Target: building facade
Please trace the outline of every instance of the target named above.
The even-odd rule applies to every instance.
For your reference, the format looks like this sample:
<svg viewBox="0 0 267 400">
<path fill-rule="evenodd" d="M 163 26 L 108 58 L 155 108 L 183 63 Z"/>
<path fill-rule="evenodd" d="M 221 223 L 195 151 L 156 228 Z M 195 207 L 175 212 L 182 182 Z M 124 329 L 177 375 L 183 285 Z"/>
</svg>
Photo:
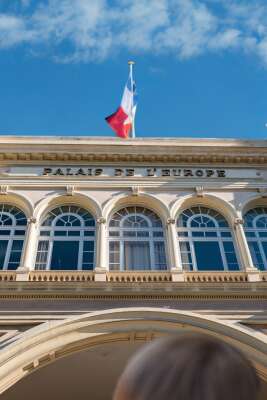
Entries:
<svg viewBox="0 0 267 400">
<path fill-rule="evenodd" d="M 262 380 L 264 393 L 267 376 L 267 141 L 250 141 L 207 139 L 131 139 L 36 137 L 2 137 L 0 149 L 0 347 L 0 392 L 3 399 L 16 399 L 22 396 L 45 398 L 49 397 L 109 399 L 117 377 L 131 353 L 143 343 L 158 336 L 196 331 L 218 336 L 243 350 L 254 364 Z M 53 387 L 48 383 L 56 376 Z"/>
</svg>

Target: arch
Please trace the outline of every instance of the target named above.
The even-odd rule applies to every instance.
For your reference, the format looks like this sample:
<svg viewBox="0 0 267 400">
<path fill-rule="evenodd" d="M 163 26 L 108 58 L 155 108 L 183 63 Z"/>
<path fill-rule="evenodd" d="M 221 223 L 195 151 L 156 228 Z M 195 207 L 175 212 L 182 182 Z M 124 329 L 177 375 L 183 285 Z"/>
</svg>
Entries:
<svg viewBox="0 0 267 400">
<path fill-rule="evenodd" d="M 70 318 L 63 321 L 51 321 L 38 326 L 18 335 L 17 340 L 1 350 L 0 359 L 0 393 L 2 393 L 24 377 L 32 373 L 37 369 L 61 358 L 92 347 L 111 342 L 142 340 L 147 341 L 159 336 L 170 335 L 195 331 L 218 337 L 223 340 L 228 342 L 237 347 L 253 362 L 261 378 L 267 381 L 267 335 L 230 321 L 224 321 L 194 313 L 185 311 L 160 308 L 133 307 L 133 308 L 115 309 L 93 312 Z"/>
<path fill-rule="evenodd" d="M 95 244 L 96 222 L 90 211 L 78 205 L 67 204 L 54 207 L 45 215 L 39 228 L 38 246 L 35 265 L 35 269 L 76 270 L 93 269 L 95 264 Z"/>
<path fill-rule="evenodd" d="M 36 206 L 34 212 L 34 217 L 39 221 L 51 210 L 56 207 L 62 205 L 76 205 L 86 209 L 91 212 L 95 219 L 101 218 L 102 213 L 101 212 L 101 208 L 97 201 L 86 195 L 81 193 L 75 192 L 74 196 L 69 196 L 56 193 L 47 197 L 39 202 Z"/>
<path fill-rule="evenodd" d="M 200 271 L 215 270 L 213 271 L 226 270 L 235 271 L 240 269 L 237 257 L 237 253 L 233 241 L 232 232 L 227 221 L 221 213 L 213 208 L 209 208 L 201 205 L 193 206 L 187 208 L 180 213 L 176 221 L 178 239 L 180 247 L 181 257 L 183 269 L 191 271 L 196 270 Z"/>
<path fill-rule="evenodd" d="M 110 219 L 108 227 L 109 253 L 109 265 L 112 270 L 163 270 L 167 269 L 165 240 L 164 229 L 162 222 L 158 214 L 147 207 L 143 206 L 132 205 L 127 207 L 124 206 L 114 213 Z"/>
<path fill-rule="evenodd" d="M 27 218 L 30 218 L 33 214 L 34 207 L 30 199 L 23 195 L 16 192 L 8 191 L 8 193 L 6 194 L 1 195 L 0 200 L 0 204 L 4 204 L 2 203 L 13 205 L 17 207 L 22 210 L 25 214 Z"/>
<path fill-rule="evenodd" d="M 233 227 L 235 218 L 238 218 L 238 213 L 236 209 L 228 202 L 217 196 L 209 194 L 205 194 L 202 198 L 195 195 L 187 195 L 180 198 L 174 203 L 170 210 L 171 214 L 171 218 L 176 219 L 181 212 L 187 208 L 194 206 L 200 205 L 209 208 L 211 208 L 217 211 L 225 217 L 231 227 Z"/>
<path fill-rule="evenodd" d="M 256 267 L 260 270 L 266 271 L 267 267 L 267 204 L 257 203 L 262 205 L 258 205 L 254 201 L 243 215 L 244 223 L 244 231 L 246 236 L 247 242 L 253 263 Z"/>
<path fill-rule="evenodd" d="M 242 217 L 250 210 L 257 207 L 267 207 L 267 198 L 264 198 L 257 195 L 250 198 L 245 201 L 240 205 L 240 209 L 242 214 Z"/>
<path fill-rule="evenodd" d="M 113 214 L 121 208 L 134 205 L 137 206 L 142 206 L 146 208 L 150 209 L 156 213 L 162 221 L 163 226 L 169 217 L 169 210 L 166 204 L 156 197 L 150 194 L 144 193 L 137 196 L 126 194 L 128 193 L 120 193 L 109 200 L 104 204 L 103 211 L 103 216 L 108 222 Z"/>
<path fill-rule="evenodd" d="M 0 204 L 0 229 L 1 233 L 0 248 L 0 268 L 4 270 L 15 270 L 19 267 L 23 248 L 24 244 L 27 227 L 27 219 L 26 215 L 23 210 L 15 205 L 8 203 L 4 202 Z"/>
</svg>

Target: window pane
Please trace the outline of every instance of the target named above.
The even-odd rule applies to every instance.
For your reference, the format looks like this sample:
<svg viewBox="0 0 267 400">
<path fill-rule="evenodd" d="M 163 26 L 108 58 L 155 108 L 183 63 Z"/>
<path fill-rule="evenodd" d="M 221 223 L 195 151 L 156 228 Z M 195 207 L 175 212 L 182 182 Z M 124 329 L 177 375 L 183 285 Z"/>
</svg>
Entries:
<svg viewBox="0 0 267 400">
<path fill-rule="evenodd" d="M 124 263 L 125 269 L 130 270 L 146 270 L 151 268 L 150 252 L 149 243 L 150 242 L 125 242 L 124 245 Z"/>
<path fill-rule="evenodd" d="M 188 232 L 179 232 L 178 230 L 178 236 L 181 237 L 188 237 Z"/>
<path fill-rule="evenodd" d="M 3 235 L 8 236 L 10 235 L 10 230 L 0 230 L 0 235 L 1 235 L 5 236 Z"/>
<path fill-rule="evenodd" d="M 23 244 L 23 240 L 14 240 L 12 246 L 11 252 L 8 264 L 8 269 L 11 270 L 16 270 L 20 263 L 21 255 Z"/>
<path fill-rule="evenodd" d="M 193 270 L 192 258 L 191 253 L 190 246 L 189 242 L 180 242 L 181 259 L 182 261 L 183 268 L 185 271 L 189 271 Z"/>
<path fill-rule="evenodd" d="M 120 246 L 119 242 L 110 242 L 109 245 L 109 264 L 110 270 L 119 270 L 120 268 Z"/>
<path fill-rule="evenodd" d="M 53 244 L 53 248 L 50 269 L 53 270 L 76 270 L 78 266 L 79 241 L 55 241 Z"/>
<path fill-rule="evenodd" d="M 7 240 L 3 241 L 5 240 L 0 240 L 0 268 L 3 269 L 4 265 L 4 264 L 6 253 L 8 242 Z"/>
<path fill-rule="evenodd" d="M 220 270 L 224 270 L 223 262 L 220 250 L 219 244 L 216 242 L 207 242 L 209 241 L 198 242 L 194 242 L 194 247 L 197 265 L 197 270 L 209 271 L 213 270 L 215 271 Z"/>
<path fill-rule="evenodd" d="M 93 231 L 84 231 L 84 236 L 94 236 L 95 234 L 95 232 Z"/>
<path fill-rule="evenodd" d="M 67 234 L 67 232 L 65 231 L 55 231 L 54 234 L 56 236 L 66 236 Z"/>
<path fill-rule="evenodd" d="M 261 254 L 260 251 L 258 243 L 256 242 L 249 241 L 248 243 L 251 254 L 251 255 L 253 262 L 253 263 L 258 269 L 263 270 L 265 269 L 263 259 Z"/>
<path fill-rule="evenodd" d="M 231 237 L 231 232 L 221 232 L 221 237 Z"/>
<path fill-rule="evenodd" d="M 217 237 L 217 232 L 211 232 L 207 231 L 206 233 L 205 231 L 205 237 Z"/>
<path fill-rule="evenodd" d="M 24 236 L 25 234 L 25 230 L 16 230 L 15 232 L 15 236 L 16 235 Z"/>
<path fill-rule="evenodd" d="M 265 256 L 267 259 L 267 242 L 262 242 L 262 246 L 264 251 Z M 266 268 L 267 266 L 265 266 L 265 270 Z"/>
<path fill-rule="evenodd" d="M 153 233 L 153 237 L 163 237 L 163 231 L 157 231 Z"/>
<path fill-rule="evenodd" d="M 223 242 L 224 249 L 225 251 L 225 255 L 229 271 L 230 270 L 239 270 L 239 267 L 236 255 L 235 249 L 233 243 L 229 241 L 230 242 Z"/>
<path fill-rule="evenodd" d="M 204 237 L 204 232 L 200 231 L 193 231 L 192 234 L 193 237 Z"/>
<path fill-rule="evenodd" d="M 165 247 L 165 243 L 163 242 L 155 242 L 154 245 L 155 261 L 155 265 L 153 268 L 153 269 L 160 270 L 166 270 L 167 268 L 166 262 Z"/>
<path fill-rule="evenodd" d="M 47 257 L 48 253 L 49 243 L 48 241 L 42 241 L 44 240 L 40 241 L 39 240 L 35 267 L 38 270 L 44 270 L 46 269 Z"/>
<path fill-rule="evenodd" d="M 85 241 L 84 244 L 84 251 L 94 251 L 94 241 Z"/>
</svg>

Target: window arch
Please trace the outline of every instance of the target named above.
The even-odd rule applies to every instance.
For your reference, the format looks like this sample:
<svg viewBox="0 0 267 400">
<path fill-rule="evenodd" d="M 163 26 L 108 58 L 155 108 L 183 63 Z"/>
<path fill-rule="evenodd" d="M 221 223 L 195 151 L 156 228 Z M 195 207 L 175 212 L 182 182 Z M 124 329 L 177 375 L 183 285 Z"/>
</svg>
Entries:
<svg viewBox="0 0 267 400">
<path fill-rule="evenodd" d="M 70 205 L 64 205 L 51 210 L 46 216 L 40 228 L 38 246 L 35 265 L 36 269 L 43 270 L 92 270 L 94 267 L 95 251 L 95 220 L 91 214 L 86 210 L 78 206 Z"/>
<path fill-rule="evenodd" d="M 258 269 L 263 270 L 267 270 L 267 207 L 257 207 L 250 210 L 245 214 L 244 219 L 244 228 L 253 263 Z"/>
<path fill-rule="evenodd" d="M 0 269 L 7 270 L 15 270 L 20 264 L 21 257 L 25 236 L 27 225 L 27 219 L 25 214 L 21 210 L 16 207 L 12 205 L 6 204 L 0 204 Z"/>
<path fill-rule="evenodd" d="M 194 206 L 183 211 L 177 219 L 177 231 L 181 254 L 183 269 L 189 271 L 197 270 L 202 271 L 212 270 L 216 271 L 221 270 L 231 270 L 229 271 L 239 270 L 239 266 L 234 245 L 232 234 L 226 219 L 217 211 L 203 206 Z"/>
<path fill-rule="evenodd" d="M 109 264 L 110 270 L 167 270 L 164 233 L 161 220 L 154 212 L 146 208 L 138 206 L 132 206 L 121 209 L 114 214 L 111 219 L 109 225 Z"/>
</svg>

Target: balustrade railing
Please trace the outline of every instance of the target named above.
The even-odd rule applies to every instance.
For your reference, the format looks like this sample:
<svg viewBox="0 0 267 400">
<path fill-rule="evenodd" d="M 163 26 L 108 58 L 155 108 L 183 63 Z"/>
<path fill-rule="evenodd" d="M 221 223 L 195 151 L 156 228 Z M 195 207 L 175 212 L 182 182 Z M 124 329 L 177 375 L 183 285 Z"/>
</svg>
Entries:
<svg viewBox="0 0 267 400">
<path fill-rule="evenodd" d="M 165 271 L 130 271 L 116 272 L 112 271 L 107 273 L 107 281 L 110 282 L 149 282 L 160 282 L 164 283 L 165 282 L 169 282 L 172 280 L 172 276 L 170 270 L 169 272 Z"/>
<path fill-rule="evenodd" d="M 190 283 L 199 282 L 215 283 L 224 282 L 245 282 L 248 280 L 246 272 L 228 272 L 230 271 L 222 272 L 210 272 L 206 271 L 208 272 L 184 272 L 185 280 L 185 282 L 192 282 Z"/>
<path fill-rule="evenodd" d="M 32 282 L 89 282 L 94 281 L 94 272 L 92 271 L 31 271 L 29 274 L 29 278 L 28 280 Z"/>
<path fill-rule="evenodd" d="M 0 273 L 0 282 L 25 281 L 34 283 L 35 282 L 98 282 L 97 277 L 99 271 L 36 271 L 25 271 L 23 280 L 21 278 L 23 274 L 22 271 L 2 271 Z M 112 283 L 168 283 L 176 281 L 173 278 L 175 272 L 169 271 L 101 271 L 105 278 L 101 281 Z M 252 282 L 249 278 L 249 273 L 244 271 L 238 271 L 234 272 L 226 271 L 205 271 L 201 272 L 197 271 L 184 271 L 180 273 L 182 278 L 179 282 L 192 283 L 233 283 Z M 257 275 L 257 282 L 267 282 L 267 271 L 259 271 Z"/>
</svg>

